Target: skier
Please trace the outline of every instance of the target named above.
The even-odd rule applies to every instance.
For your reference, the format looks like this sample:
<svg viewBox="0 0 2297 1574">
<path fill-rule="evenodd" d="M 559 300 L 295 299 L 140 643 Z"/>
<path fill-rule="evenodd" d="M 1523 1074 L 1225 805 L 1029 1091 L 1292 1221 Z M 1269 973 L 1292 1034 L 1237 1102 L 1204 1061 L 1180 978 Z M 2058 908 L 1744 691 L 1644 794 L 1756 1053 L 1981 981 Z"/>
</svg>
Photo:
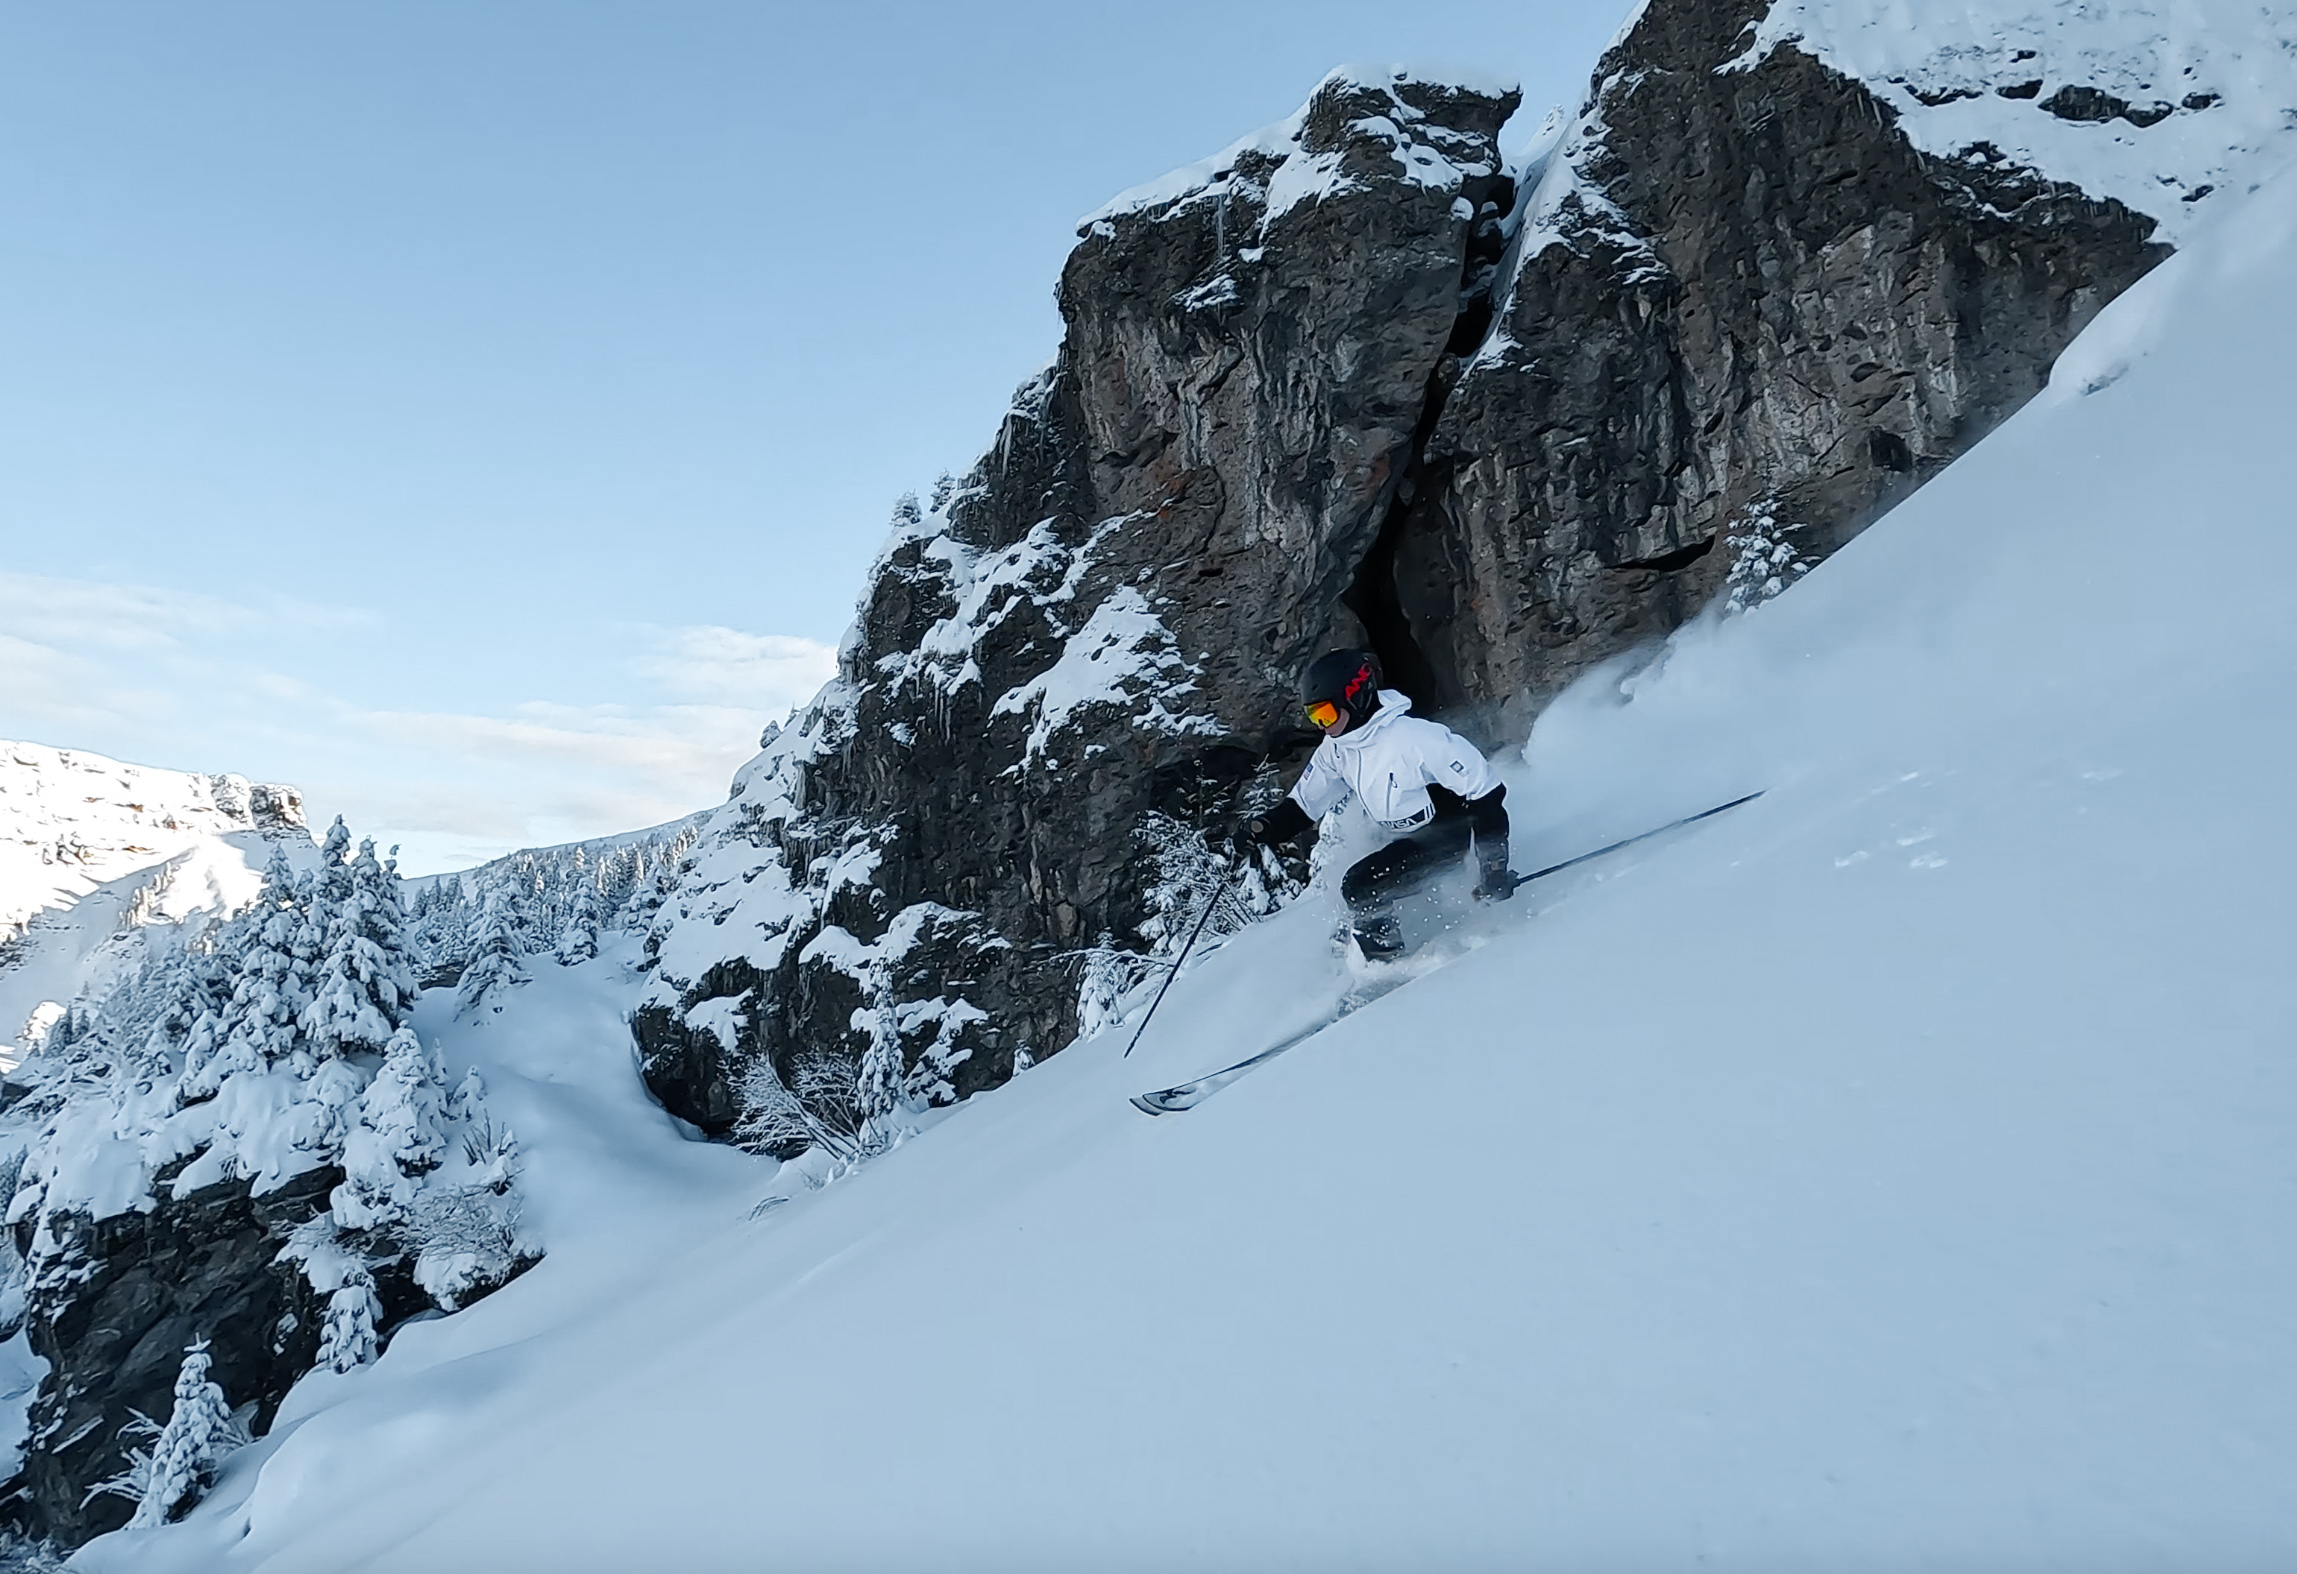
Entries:
<svg viewBox="0 0 2297 1574">
<path fill-rule="evenodd" d="M 1283 803 L 1239 826 L 1239 838 L 1267 845 L 1290 841 L 1354 795 L 1392 840 L 1348 869 L 1341 886 L 1356 944 L 1367 959 L 1396 957 L 1406 949 L 1392 904 L 1455 866 L 1473 842 L 1481 873 L 1474 894 L 1480 900 L 1508 900 L 1513 894 L 1504 788 L 1473 744 L 1437 723 L 1409 715 L 1411 701 L 1400 692 L 1382 689 L 1379 662 L 1369 650 L 1341 650 L 1319 657 L 1302 675 L 1299 693 L 1309 721 L 1326 734 Z"/>
</svg>

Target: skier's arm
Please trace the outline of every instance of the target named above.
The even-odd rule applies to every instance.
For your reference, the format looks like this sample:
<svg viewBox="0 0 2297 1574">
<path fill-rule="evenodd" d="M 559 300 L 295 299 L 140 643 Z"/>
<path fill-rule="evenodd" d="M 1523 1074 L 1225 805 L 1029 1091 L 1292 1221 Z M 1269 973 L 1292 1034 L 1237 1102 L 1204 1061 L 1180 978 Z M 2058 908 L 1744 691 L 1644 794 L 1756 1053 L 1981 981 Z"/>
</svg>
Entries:
<svg viewBox="0 0 2297 1574">
<path fill-rule="evenodd" d="M 1480 878 L 1475 893 L 1480 899 L 1506 900 L 1512 897 L 1515 881 L 1510 865 L 1509 820 L 1504 804 L 1506 789 L 1504 784 L 1495 783 L 1487 794 L 1467 802 L 1473 828 Z"/>
<path fill-rule="evenodd" d="M 1441 736 L 1423 756 L 1422 766 L 1431 795 L 1441 794 L 1463 804 L 1470 816 L 1480 873 L 1476 894 L 1481 898 L 1507 900 L 1515 886 L 1509 866 L 1509 820 L 1504 806 L 1505 785 L 1497 781 L 1484 757 L 1470 742 L 1447 729 L 1440 729 Z"/>
<path fill-rule="evenodd" d="M 1344 779 L 1324 763 L 1321 748 L 1310 759 L 1285 799 L 1273 808 L 1248 817 L 1236 828 L 1245 838 L 1266 845 L 1276 845 L 1296 839 L 1346 799 L 1349 790 Z"/>
<path fill-rule="evenodd" d="M 1490 840 L 1505 846 L 1509 833 L 1509 820 L 1504 804 L 1506 789 L 1504 784 L 1495 784 L 1487 794 L 1480 798 L 1468 800 L 1466 806 L 1470 814 L 1478 847 Z"/>
<path fill-rule="evenodd" d="M 1438 784 L 1430 783 L 1428 790 L 1440 813 L 1448 815 L 1464 812 L 1468 816 L 1478 849 L 1497 847 L 1504 850 L 1509 834 L 1509 820 L 1504 804 L 1506 790 L 1504 784 L 1494 784 L 1484 796 L 1474 799 L 1466 799 Z"/>
</svg>

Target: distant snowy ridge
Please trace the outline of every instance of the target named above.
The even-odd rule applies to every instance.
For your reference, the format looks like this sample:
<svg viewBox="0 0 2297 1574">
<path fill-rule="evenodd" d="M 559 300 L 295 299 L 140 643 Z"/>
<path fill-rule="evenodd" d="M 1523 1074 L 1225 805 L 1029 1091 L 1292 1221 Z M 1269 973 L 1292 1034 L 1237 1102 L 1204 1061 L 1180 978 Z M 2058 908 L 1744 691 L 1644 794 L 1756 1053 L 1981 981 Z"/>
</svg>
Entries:
<svg viewBox="0 0 2297 1574">
<path fill-rule="evenodd" d="M 254 899 L 271 842 L 282 842 L 310 856 L 300 793 L 289 786 L 121 763 L 92 753 L 21 742 L 0 742 L 0 1036 L 0 1048 L 29 1049 L 75 1001 L 91 1004 L 143 959 L 147 930 L 166 935 L 187 922 L 225 915 Z"/>
<path fill-rule="evenodd" d="M 256 831 L 288 832 L 303 828 L 301 793 L 289 786 L 253 783 L 239 775 L 205 775 L 122 763 L 99 755 L 23 742 L 0 741 L 0 940 L 21 931 L 30 914 L 52 904 L 48 894 L 71 888 L 73 871 L 110 878 L 129 867 L 143 867 L 181 852 L 193 839 Z"/>
</svg>

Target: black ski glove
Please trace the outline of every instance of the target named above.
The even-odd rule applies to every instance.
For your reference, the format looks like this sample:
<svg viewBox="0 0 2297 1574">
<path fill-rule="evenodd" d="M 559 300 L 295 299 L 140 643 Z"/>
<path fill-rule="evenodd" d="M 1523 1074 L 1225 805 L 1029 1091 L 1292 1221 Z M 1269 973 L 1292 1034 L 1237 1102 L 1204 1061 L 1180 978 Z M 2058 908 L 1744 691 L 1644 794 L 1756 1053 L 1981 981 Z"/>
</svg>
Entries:
<svg viewBox="0 0 2297 1574">
<path fill-rule="evenodd" d="M 1480 901 L 1505 901 L 1511 899 L 1516 885 L 1516 878 L 1509 866 L 1509 852 L 1505 840 L 1500 840 L 1495 844 L 1479 841 L 1477 849 L 1480 867 L 1480 879 L 1472 894 Z"/>
<path fill-rule="evenodd" d="M 1230 846 L 1245 852 L 1256 846 L 1272 846 L 1293 840 L 1314 823 L 1289 797 L 1272 808 L 1240 819 L 1229 833 Z"/>
</svg>

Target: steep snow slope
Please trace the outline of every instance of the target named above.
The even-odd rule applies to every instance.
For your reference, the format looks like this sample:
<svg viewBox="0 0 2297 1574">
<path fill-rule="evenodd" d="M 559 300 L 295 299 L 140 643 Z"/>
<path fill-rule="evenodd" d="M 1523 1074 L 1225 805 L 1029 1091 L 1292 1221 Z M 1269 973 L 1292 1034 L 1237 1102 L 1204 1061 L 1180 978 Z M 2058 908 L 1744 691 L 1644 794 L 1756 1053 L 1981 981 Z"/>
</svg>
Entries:
<svg viewBox="0 0 2297 1574">
<path fill-rule="evenodd" d="M 2297 1557 L 2297 1268 L 2297 1070 L 2287 1057 L 2297 592 L 2275 567 L 2290 515 L 2280 458 L 2297 346 L 2297 186 L 2283 181 L 2118 302 L 2063 361 L 2051 393 L 1776 603 L 1684 631 L 1657 665 L 1597 675 L 1547 713 L 1514 777 L 1525 867 L 1759 784 L 1760 802 L 1528 894 L 1482 949 L 1409 985 L 1186 1116 L 1145 1120 L 1124 1096 L 1260 1045 L 1308 1020 L 1340 984 L 1319 896 L 1246 933 L 1185 977 L 1130 1063 L 1118 1031 L 1077 1046 L 850 1177 L 810 1192 L 762 1162 L 684 1143 L 636 1094 L 618 1034 L 616 957 L 540 980 L 483 1037 L 446 1029 L 450 1057 L 482 1050 L 554 1212 L 548 1261 L 469 1313 L 410 1328 L 372 1369 L 311 1380 L 186 1524 L 92 1543 L 74 1566 L 125 1570 L 1388 1567 L 2286 1566 Z"/>
<path fill-rule="evenodd" d="M 1789 41 L 1867 85 L 1897 112 L 1917 147 L 1944 157 L 1979 149 L 2119 201 L 2160 221 L 2159 238 L 2177 243 L 2209 214 L 2208 197 L 2236 200 L 2287 159 L 2292 120 L 2289 67 L 2297 48 L 2297 11 L 2252 0 L 1998 0 L 1981 6 L 1962 0 L 1776 0 L 1752 32 L 1744 64 Z"/>
<path fill-rule="evenodd" d="M 19 1054 L 43 1034 L 83 990 L 97 992 L 141 958 L 142 929 L 243 906 L 257 891 L 272 835 L 307 844 L 299 796 L 292 788 L 255 784 L 235 775 L 210 776 L 131 765 L 88 753 L 0 741 L 0 1036 L 0 1053 Z"/>
</svg>

